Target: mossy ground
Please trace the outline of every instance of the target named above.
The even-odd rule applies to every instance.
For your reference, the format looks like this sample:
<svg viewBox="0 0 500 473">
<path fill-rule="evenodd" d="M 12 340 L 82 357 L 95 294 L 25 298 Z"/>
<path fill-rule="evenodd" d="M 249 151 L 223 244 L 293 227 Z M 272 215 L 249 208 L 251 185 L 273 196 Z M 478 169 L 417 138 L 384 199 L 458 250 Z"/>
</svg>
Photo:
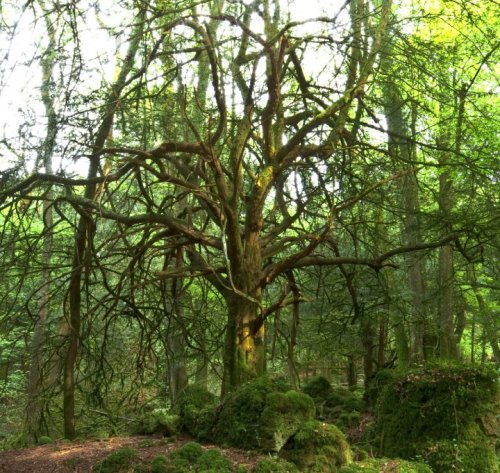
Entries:
<svg viewBox="0 0 500 473">
<path fill-rule="evenodd" d="M 434 473 L 429 466 L 423 463 L 413 462 L 397 459 L 383 459 L 368 459 L 350 464 L 350 465 L 342 467 L 339 471 L 339 473 L 379 473 L 383 472 L 398 473 Z"/>
</svg>

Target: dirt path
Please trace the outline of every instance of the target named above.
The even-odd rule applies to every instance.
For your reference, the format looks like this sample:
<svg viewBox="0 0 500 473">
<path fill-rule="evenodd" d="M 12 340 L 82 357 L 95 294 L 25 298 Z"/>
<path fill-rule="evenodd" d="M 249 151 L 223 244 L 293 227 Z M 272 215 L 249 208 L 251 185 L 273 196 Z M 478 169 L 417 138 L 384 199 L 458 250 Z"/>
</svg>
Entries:
<svg viewBox="0 0 500 473">
<path fill-rule="evenodd" d="M 55 442 L 51 444 L 30 448 L 0 452 L 0 473 L 68 473 L 72 472 L 81 473 L 91 473 L 95 465 L 112 452 L 120 448 L 127 447 L 135 449 L 141 461 L 148 461 L 158 455 L 165 455 L 189 440 L 183 439 L 171 443 L 166 439 L 147 436 L 136 436 L 134 437 L 117 437 L 104 440 L 89 440 L 78 442 Z M 247 466 L 253 466 L 261 456 L 254 453 L 233 449 L 221 449 L 225 456 L 232 460 L 234 465 L 243 464 Z M 211 448 L 215 445 L 205 445 L 204 448 Z"/>
</svg>

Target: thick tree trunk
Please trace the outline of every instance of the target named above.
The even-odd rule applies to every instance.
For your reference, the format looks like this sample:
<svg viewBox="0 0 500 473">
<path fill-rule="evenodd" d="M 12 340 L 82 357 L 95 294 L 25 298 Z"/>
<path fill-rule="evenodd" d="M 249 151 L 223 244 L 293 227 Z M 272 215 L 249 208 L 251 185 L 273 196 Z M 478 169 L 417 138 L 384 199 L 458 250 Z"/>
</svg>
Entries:
<svg viewBox="0 0 500 473">
<path fill-rule="evenodd" d="M 266 372 L 265 341 L 265 328 L 263 323 L 259 321 L 255 303 L 241 296 L 233 295 L 228 303 L 229 312 L 226 336 L 224 366 L 223 395 L 232 391 L 244 382 L 261 375 Z"/>
</svg>

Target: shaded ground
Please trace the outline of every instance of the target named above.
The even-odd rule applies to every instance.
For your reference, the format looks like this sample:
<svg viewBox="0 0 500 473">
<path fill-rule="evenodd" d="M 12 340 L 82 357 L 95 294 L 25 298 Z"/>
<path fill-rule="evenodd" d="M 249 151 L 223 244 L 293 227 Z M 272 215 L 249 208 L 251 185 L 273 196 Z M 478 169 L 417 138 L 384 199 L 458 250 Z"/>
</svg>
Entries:
<svg viewBox="0 0 500 473">
<path fill-rule="evenodd" d="M 188 439 L 181 439 L 171 443 L 167 439 L 148 436 L 136 436 L 132 437 L 117 437 L 104 440 L 88 440 L 76 442 L 56 442 L 46 445 L 23 449 L 0 452 L 0 473 L 67 473 L 71 472 L 84 473 L 89 473 L 93 471 L 94 466 L 112 452 L 123 447 L 129 447 L 136 450 L 141 460 L 148 461 L 158 455 L 164 455 L 188 441 Z M 263 456 L 252 452 L 233 449 L 221 449 L 222 453 L 233 462 L 234 466 L 241 464 L 251 467 Z M 204 448 L 212 448 L 216 445 L 204 445 Z"/>
</svg>

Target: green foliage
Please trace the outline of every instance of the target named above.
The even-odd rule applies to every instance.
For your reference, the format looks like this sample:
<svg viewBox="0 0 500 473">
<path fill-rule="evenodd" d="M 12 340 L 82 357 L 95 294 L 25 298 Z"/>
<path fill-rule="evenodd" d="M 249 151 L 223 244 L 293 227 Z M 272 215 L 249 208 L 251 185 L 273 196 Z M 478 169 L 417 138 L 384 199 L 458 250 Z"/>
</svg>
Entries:
<svg viewBox="0 0 500 473">
<path fill-rule="evenodd" d="M 292 473 L 299 472 L 297 468 L 294 464 L 279 458 L 266 458 L 260 460 L 256 465 L 252 473 Z"/>
<path fill-rule="evenodd" d="M 134 449 L 128 448 L 122 448 L 108 455 L 100 464 L 96 465 L 95 472 L 98 473 L 115 473 L 124 472 L 128 471 L 131 466 L 137 461 L 137 454 Z"/>
<path fill-rule="evenodd" d="M 179 433 L 181 426 L 181 418 L 179 415 L 173 414 L 164 409 L 156 409 L 142 415 L 138 418 L 134 427 L 134 433 L 142 435 L 159 434 L 166 436 L 173 436 Z"/>
<path fill-rule="evenodd" d="M 280 383 L 276 383 L 265 377 L 261 377 L 246 383 L 228 397 L 223 404 L 215 429 L 215 438 L 218 443 L 249 449 L 261 449 L 267 451 L 279 451 L 303 422 L 314 418 L 315 409 L 313 401 L 307 395 L 294 391 L 282 392 L 287 387 Z"/>
<path fill-rule="evenodd" d="M 432 469 L 427 465 L 423 463 L 414 462 L 398 459 L 372 459 L 374 458 L 356 462 L 343 467 L 339 471 L 339 473 L 378 473 L 382 472 L 399 473 L 433 473 Z"/>
<path fill-rule="evenodd" d="M 475 421 L 491 409 L 497 398 L 496 375 L 495 370 L 484 367 L 474 369 L 462 366 L 449 365 L 423 369 L 417 369 L 398 375 L 382 389 L 377 406 L 376 432 L 381 440 L 381 453 L 388 456 L 409 459 L 415 458 L 423 453 L 427 462 L 438 471 L 494 472 L 494 454 L 485 435 L 481 431 Z"/>
<path fill-rule="evenodd" d="M 215 410 L 217 403 L 217 397 L 207 390 L 197 385 L 192 385 L 185 388 L 180 394 L 177 400 L 176 408 L 179 413 L 181 421 L 181 428 L 194 437 L 200 440 L 206 439 L 210 434 L 212 428 L 215 422 Z"/>
<path fill-rule="evenodd" d="M 305 423 L 289 441 L 285 447 L 280 453 L 282 457 L 294 463 L 302 470 L 312 473 L 331 473 L 336 472 L 339 467 L 352 462 L 352 453 L 350 448 L 344 435 L 336 426 L 318 421 L 313 420 Z"/>
<path fill-rule="evenodd" d="M 238 465 L 236 469 L 236 473 L 248 473 L 248 468 L 247 470 L 246 466 L 242 465 Z"/>
<path fill-rule="evenodd" d="M 53 442 L 52 438 L 48 436 L 40 436 L 37 441 L 38 444 L 40 445 L 44 445 L 49 444 Z"/>
</svg>

